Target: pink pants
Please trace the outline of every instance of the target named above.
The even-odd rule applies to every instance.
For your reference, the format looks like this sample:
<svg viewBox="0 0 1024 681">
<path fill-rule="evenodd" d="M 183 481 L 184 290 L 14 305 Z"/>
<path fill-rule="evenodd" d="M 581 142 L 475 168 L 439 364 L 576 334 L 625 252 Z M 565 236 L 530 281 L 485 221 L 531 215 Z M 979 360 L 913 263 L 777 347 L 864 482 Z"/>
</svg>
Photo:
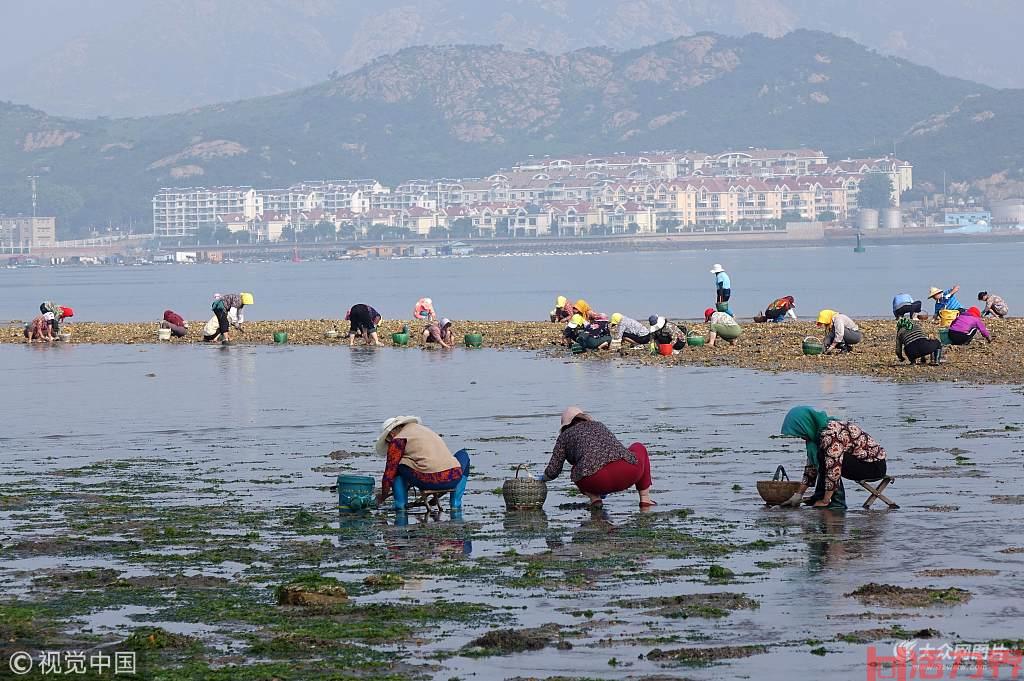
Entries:
<svg viewBox="0 0 1024 681">
<path fill-rule="evenodd" d="M 649 457 L 646 447 L 640 443 L 634 443 L 627 448 L 636 456 L 637 464 L 632 464 L 624 460 L 619 460 L 606 465 L 596 473 L 580 480 L 575 484 L 582 492 L 597 495 L 602 495 L 625 490 L 634 485 L 639 492 L 648 489 L 652 486 L 652 482 Z"/>
</svg>

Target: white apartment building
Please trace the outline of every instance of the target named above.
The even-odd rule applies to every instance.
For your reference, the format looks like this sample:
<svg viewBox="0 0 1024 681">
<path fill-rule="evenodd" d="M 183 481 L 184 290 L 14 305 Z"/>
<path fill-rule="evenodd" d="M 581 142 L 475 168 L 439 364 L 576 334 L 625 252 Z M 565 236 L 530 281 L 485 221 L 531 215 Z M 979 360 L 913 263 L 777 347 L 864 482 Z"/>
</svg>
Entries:
<svg viewBox="0 0 1024 681">
<path fill-rule="evenodd" d="M 216 228 L 218 217 L 241 214 L 247 220 L 254 219 L 263 212 L 262 198 L 253 187 L 191 187 L 187 188 L 163 188 L 153 197 L 153 215 L 154 235 L 163 238 L 183 237 L 193 235 L 201 227 Z"/>
</svg>

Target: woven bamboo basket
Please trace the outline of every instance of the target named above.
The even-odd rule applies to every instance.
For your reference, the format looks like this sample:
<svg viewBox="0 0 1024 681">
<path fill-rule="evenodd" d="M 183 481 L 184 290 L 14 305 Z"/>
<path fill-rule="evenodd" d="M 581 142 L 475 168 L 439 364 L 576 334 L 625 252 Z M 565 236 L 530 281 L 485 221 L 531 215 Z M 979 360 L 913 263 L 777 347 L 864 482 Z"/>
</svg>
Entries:
<svg viewBox="0 0 1024 681">
<path fill-rule="evenodd" d="M 800 482 L 790 481 L 784 467 L 780 465 L 777 469 L 772 480 L 760 481 L 756 483 L 757 491 L 765 502 L 769 505 L 778 505 L 792 497 L 800 487 Z"/>
<path fill-rule="evenodd" d="M 545 482 L 528 477 L 520 477 L 520 472 L 528 472 L 528 466 L 520 463 L 516 468 L 516 477 L 504 480 L 502 491 L 507 510 L 529 510 L 542 508 L 547 496 L 547 487 Z"/>
</svg>

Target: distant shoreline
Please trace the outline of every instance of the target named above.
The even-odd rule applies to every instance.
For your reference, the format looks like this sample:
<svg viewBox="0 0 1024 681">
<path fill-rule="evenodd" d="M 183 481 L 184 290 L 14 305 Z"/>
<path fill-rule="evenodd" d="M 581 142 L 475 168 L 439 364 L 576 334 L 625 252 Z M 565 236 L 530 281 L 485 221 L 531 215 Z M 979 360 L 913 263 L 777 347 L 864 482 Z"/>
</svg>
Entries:
<svg viewBox="0 0 1024 681">
<path fill-rule="evenodd" d="M 165 246 L 159 249 L 145 249 L 143 259 L 159 253 L 202 253 L 206 263 L 212 253 L 229 261 L 282 260 L 290 258 L 298 251 L 300 259 L 323 260 L 356 260 L 534 255 L 574 255 L 628 252 L 694 251 L 701 250 L 735 250 L 763 248 L 853 247 L 856 243 L 856 229 L 826 230 L 823 239 L 808 239 L 776 232 L 627 235 L 562 238 L 529 238 L 469 239 L 463 241 L 473 252 L 465 254 L 350 256 L 341 255 L 346 248 L 414 248 L 435 249 L 452 245 L 460 240 L 432 238 L 378 241 L 354 241 L 311 243 L 289 243 L 283 242 L 237 245 L 197 245 Z M 873 230 L 861 233 L 863 247 L 868 248 L 893 245 L 1016 243 L 1024 242 L 1024 230 L 1009 230 L 975 234 L 952 234 L 932 232 Z M 122 255 L 115 244 L 93 250 L 53 248 L 36 249 L 26 257 L 37 259 Z M 14 267 L 36 267 L 49 265 L 40 263 Z"/>
</svg>

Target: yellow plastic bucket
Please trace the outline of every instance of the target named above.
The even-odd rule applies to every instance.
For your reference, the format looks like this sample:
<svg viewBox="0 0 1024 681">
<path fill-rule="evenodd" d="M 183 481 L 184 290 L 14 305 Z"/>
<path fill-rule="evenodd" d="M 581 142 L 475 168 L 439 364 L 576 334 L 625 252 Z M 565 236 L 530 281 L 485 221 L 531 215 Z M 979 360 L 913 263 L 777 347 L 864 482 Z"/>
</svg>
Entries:
<svg viewBox="0 0 1024 681">
<path fill-rule="evenodd" d="M 939 310 L 940 326 L 947 329 L 959 315 L 958 310 Z"/>
</svg>

